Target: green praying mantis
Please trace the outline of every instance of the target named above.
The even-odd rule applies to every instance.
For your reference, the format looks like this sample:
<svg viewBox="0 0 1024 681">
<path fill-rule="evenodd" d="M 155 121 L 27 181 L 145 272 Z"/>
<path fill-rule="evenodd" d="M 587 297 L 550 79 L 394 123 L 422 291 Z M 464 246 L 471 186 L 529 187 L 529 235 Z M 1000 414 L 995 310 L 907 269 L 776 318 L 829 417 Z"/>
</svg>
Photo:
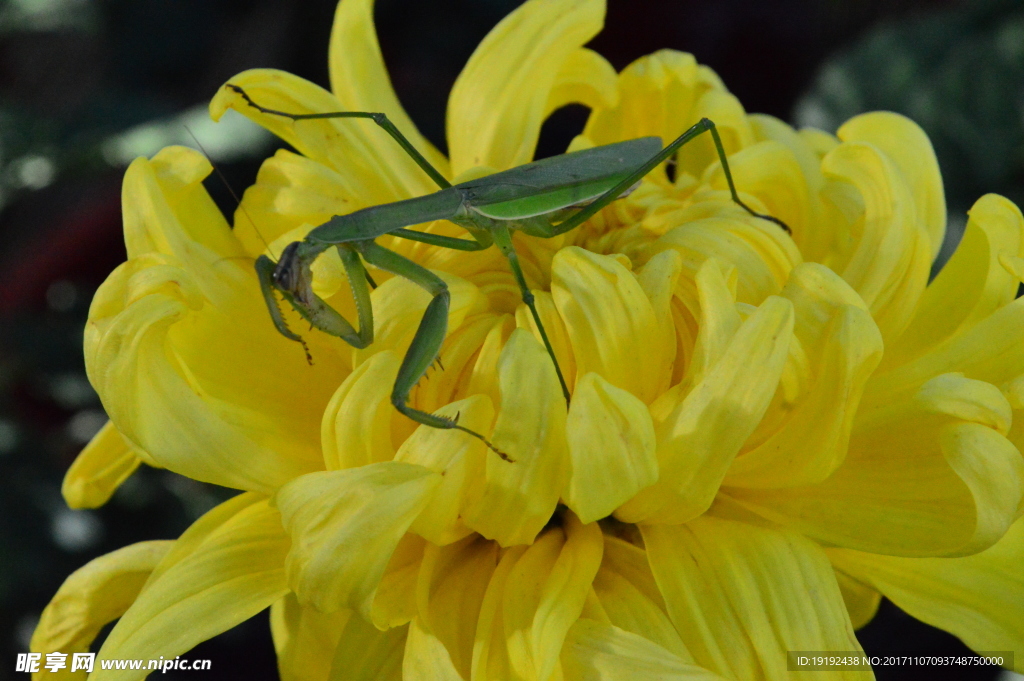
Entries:
<svg viewBox="0 0 1024 681">
<path fill-rule="evenodd" d="M 779 219 L 753 211 L 738 196 L 720 136 L 713 122 L 705 117 L 663 148 L 659 137 L 646 137 L 595 147 L 548 158 L 452 186 L 416 149 L 383 113 L 348 111 L 307 114 L 295 114 L 267 108 L 255 103 L 242 88 L 229 82 L 228 86 L 261 113 L 289 118 L 295 121 L 336 118 L 368 118 L 388 133 L 440 188 L 434 193 L 337 216 L 310 231 L 304 239 L 287 245 L 277 262 L 262 254 L 254 265 L 273 323 L 281 334 L 304 345 L 303 339 L 288 328 L 274 292 L 279 293 L 311 326 L 361 349 L 373 343 L 374 329 L 366 263 L 405 278 L 425 289 L 432 296 L 398 371 L 390 399 L 396 410 L 418 423 L 441 429 L 457 429 L 479 439 L 507 462 L 513 459 L 493 446 L 484 435 L 459 425 L 458 420 L 418 410 L 408 404 L 410 392 L 436 360 L 446 335 L 450 295 L 446 283 L 430 270 L 374 242 L 377 237 L 389 235 L 451 249 L 474 252 L 496 245 L 506 257 L 554 367 L 567 403 L 571 396 L 527 284 L 512 239 L 511 230 L 549 239 L 579 226 L 611 202 L 628 194 L 650 171 L 673 156 L 685 144 L 706 131 L 711 134 L 733 201 L 753 216 L 771 221 L 789 233 L 789 227 Z M 311 266 L 317 257 L 331 247 L 337 248 L 357 305 L 358 329 L 313 292 Z M 462 227 L 472 238 L 457 238 L 410 230 L 410 226 L 443 219 Z"/>
</svg>

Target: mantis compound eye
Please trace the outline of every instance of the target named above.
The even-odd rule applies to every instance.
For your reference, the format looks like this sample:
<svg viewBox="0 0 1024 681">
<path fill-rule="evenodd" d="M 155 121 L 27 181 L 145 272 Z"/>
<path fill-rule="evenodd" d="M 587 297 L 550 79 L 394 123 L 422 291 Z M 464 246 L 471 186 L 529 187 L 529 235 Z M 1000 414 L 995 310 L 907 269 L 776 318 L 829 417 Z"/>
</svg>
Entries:
<svg viewBox="0 0 1024 681">
<path fill-rule="evenodd" d="M 286 247 L 282 253 L 281 257 L 273 273 L 273 280 L 281 289 L 290 292 L 295 293 L 299 285 L 301 274 L 301 267 L 296 256 L 296 252 L 300 242 L 293 242 Z"/>
</svg>

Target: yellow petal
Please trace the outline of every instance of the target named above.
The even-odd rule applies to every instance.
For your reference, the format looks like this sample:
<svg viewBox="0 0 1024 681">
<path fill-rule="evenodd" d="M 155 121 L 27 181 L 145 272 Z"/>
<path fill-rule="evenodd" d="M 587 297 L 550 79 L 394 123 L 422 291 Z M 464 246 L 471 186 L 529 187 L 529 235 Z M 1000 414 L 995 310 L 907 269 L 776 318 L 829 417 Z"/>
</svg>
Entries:
<svg viewBox="0 0 1024 681">
<path fill-rule="evenodd" d="M 408 627 L 397 627 L 382 632 L 354 612 L 347 620 L 339 638 L 331 665 L 330 680 L 359 681 L 402 681 L 402 667 L 403 649 L 406 643 Z"/>
<path fill-rule="evenodd" d="M 782 490 L 749 490 L 730 488 L 727 494 L 774 521 L 789 524 L 808 535 L 834 545 L 885 554 L 912 556 L 959 555 L 977 552 L 997 541 L 1017 516 L 1024 485 L 1024 461 L 1014 446 L 1004 437 L 1010 418 L 1010 407 L 996 386 L 948 373 L 931 380 L 909 403 L 902 402 L 855 427 L 846 459 L 830 478 L 819 484 Z"/>
<path fill-rule="evenodd" d="M 854 629 L 859 629 L 869 623 L 874 617 L 880 605 L 882 597 L 880 593 L 865 583 L 850 576 L 840 569 L 836 569 L 835 574 Z"/>
<path fill-rule="evenodd" d="M 669 346 L 660 357 L 651 357 L 650 360 L 658 362 L 657 375 L 662 376 L 656 392 L 663 393 L 671 384 L 676 365 L 683 365 L 683 358 L 679 356 L 679 342 L 672 316 L 673 300 L 683 266 L 681 257 L 676 251 L 664 251 L 653 256 L 637 274 L 637 280 L 650 302 L 659 327 L 658 337 L 669 340 Z"/>
<path fill-rule="evenodd" d="M 614 386 L 597 374 L 589 372 L 578 382 L 569 410 L 567 421 L 567 436 L 572 468 L 564 498 L 567 504 L 585 524 L 605 517 L 643 488 L 652 484 L 658 479 L 658 464 L 655 452 L 655 435 L 653 422 L 646 406 L 630 393 Z"/>
<path fill-rule="evenodd" d="M 917 215 L 912 187 L 892 160 L 878 148 L 864 142 L 846 142 L 835 149 L 822 160 L 822 170 L 828 178 L 855 192 L 856 196 L 852 220 L 855 224 L 848 258 L 842 267 L 830 264 L 865 300 L 886 340 L 897 338 L 906 327 L 927 283 L 931 261 L 931 242 Z"/>
<path fill-rule="evenodd" d="M 515 679 L 519 681 L 522 677 L 512 670 L 502 611 L 506 587 L 510 585 L 510 576 L 518 561 L 530 547 L 522 546 L 513 546 L 503 553 L 497 566 L 491 575 L 483 599 L 480 604 L 473 650 L 470 679 Z"/>
<path fill-rule="evenodd" d="M 300 605 L 294 594 L 290 593 L 270 607 L 270 624 L 277 656 L 278 668 L 282 681 L 328 681 L 334 652 L 346 623 L 352 612 L 348 610 L 325 614 L 312 607 Z"/>
<path fill-rule="evenodd" d="M 211 117 L 217 121 L 228 108 L 233 108 L 275 134 L 309 159 L 327 165 L 337 172 L 343 183 L 342 195 L 357 208 L 391 202 L 436 191 L 438 187 L 385 131 L 370 120 L 338 118 L 295 121 L 282 116 L 261 113 L 246 102 L 238 92 L 222 86 L 209 104 Z M 310 82 L 286 72 L 270 69 L 251 69 L 232 77 L 228 83 L 243 88 L 252 100 L 263 107 L 296 114 L 337 112 L 346 108 L 333 94 Z"/>
<path fill-rule="evenodd" d="M 786 651 L 796 650 L 860 651 L 831 567 L 823 551 L 808 540 L 793 532 L 765 529 L 738 522 L 704 516 L 682 526 L 641 526 L 651 567 L 679 633 L 699 665 L 729 678 L 787 678 Z M 872 679 L 871 672 L 835 672 L 836 679 Z"/>
<path fill-rule="evenodd" d="M 564 321 L 559 314 L 552 295 L 549 291 L 533 291 L 535 298 L 535 306 L 566 382 L 570 386 L 575 386 L 577 370 L 575 358 L 569 334 Z M 516 327 L 529 330 L 539 342 L 544 343 L 530 309 L 524 304 L 520 304 L 516 309 Z"/>
<path fill-rule="evenodd" d="M 358 366 L 378 352 L 392 350 L 404 356 L 418 327 L 423 314 L 432 296 L 425 290 L 405 278 L 396 276 L 378 286 L 371 294 L 375 331 L 374 342 L 366 348 L 354 352 L 354 366 Z M 467 315 L 484 311 L 486 303 L 483 296 L 474 284 L 440 271 L 436 272 L 448 285 L 451 295 L 447 327 L 450 332 L 460 327 Z"/>
<path fill-rule="evenodd" d="M 118 431 L 159 464 L 201 480 L 232 487 L 269 492 L 291 477 L 321 467 L 317 421 L 342 371 L 330 346 L 312 335 L 308 341 L 318 364 L 315 371 L 307 365 L 300 346 L 280 336 L 269 319 L 251 263 L 233 255 L 226 243 L 233 238 L 228 227 L 202 188 L 202 177 L 196 172 L 198 152 L 163 152 L 152 161 L 136 160 L 126 173 L 124 196 L 126 237 L 140 253 L 116 270 L 96 293 L 85 335 L 87 371 Z M 305 389 L 289 400 L 281 397 L 292 394 L 298 379 Z"/>
<path fill-rule="evenodd" d="M 294 541 L 287 560 L 288 580 L 302 604 L 310 604 L 327 613 L 347 607 L 359 610 L 369 619 L 374 594 L 392 554 L 411 523 L 428 502 L 441 477 L 425 468 L 405 463 L 388 461 L 345 470 L 316 473 L 300 477 L 281 488 L 275 498 L 285 526 Z"/>
<path fill-rule="evenodd" d="M 564 527 L 546 532 L 518 558 L 508 575 L 501 598 L 501 616 L 509 660 L 516 677 L 527 679 L 549 679 L 554 670 L 568 629 L 580 614 L 601 560 L 603 541 L 601 530 L 596 524 L 583 525 L 570 513 L 566 513 Z"/>
<path fill-rule="evenodd" d="M 649 679 L 659 681 L 721 681 L 723 677 L 695 665 L 689 664 L 652 641 L 609 624 L 604 624 L 587 619 L 579 619 L 569 631 L 561 658 L 566 681 L 629 681 L 633 679 Z"/>
<path fill-rule="evenodd" d="M 374 595 L 372 606 L 372 621 L 381 629 L 396 627 L 410 622 L 416 613 L 416 584 L 426 545 L 425 540 L 415 534 L 408 533 L 403 536 L 392 554 Z"/>
<path fill-rule="evenodd" d="M 626 522 L 684 522 L 703 513 L 710 505 L 728 468 L 744 442 L 760 421 L 778 385 L 787 354 L 793 321 L 792 304 L 787 300 L 772 296 L 744 322 L 735 335 L 720 360 L 656 427 L 660 478 L 654 486 L 646 488 L 616 512 L 616 517 Z M 755 373 L 749 370 L 750 366 L 759 367 Z"/>
<path fill-rule="evenodd" d="M 858 296 L 840 277 L 821 265 L 807 263 L 796 267 L 782 295 L 793 301 L 795 317 L 794 333 L 808 356 L 813 374 L 811 385 L 772 434 L 754 448 L 738 457 L 727 474 L 724 485 L 756 488 L 789 487 L 820 482 L 829 476 L 844 460 L 852 425 L 865 384 L 882 356 L 882 340 L 877 327 Z"/>
<path fill-rule="evenodd" d="M 380 51 L 373 20 L 374 0 L 347 0 L 339 4 L 335 13 L 328 55 L 331 89 L 344 110 L 355 111 L 383 112 L 398 129 L 428 161 L 444 175 L 448 175 L 447 160 L 419 132 L 398 101 Z M 422 170 L 411 166 L 402 166 L 403 171 L 419 173 L 406 181 L 411 185 L 413 181 L 421 179 Z M 381 144 L 394 144 L 388 141 Z"/>
<path fill-rule="evenodd" d="M 95 508 L 104 505 L 116 490 L 137 468 L 142 460 L 133 450 L 131 445 L 117 430 L 113 423 L 108 421 L 79 454 L 66 472 L 61 491 L 68 506 L 74 509 Z"/>
<path fill-rule="evenodd" d="M 443 368 L 439 371 L 431 370 L 424 381 L 419 384 L 413 394 L 415 406 L 423 410 L 432 412 L 467 394 L 473 394 L 478 391 L 464 389 L 467 382 L 489 333 L 493 328 L 498 316 L 490 313 L 481 313 L 468 317 L 458 329 L 453 329 L 445 340 L 439 353 Z M 504 337 L 511 333 L 510 327 Z M 491 394 L 486 389 L 482 393 Z M 494 394 L 497 398 L 496 385 Z"/>
<path fill-rule="evenodd" d="M 501 392 L 501 406 L 491 439 L 494 446 L 509 456 L 514 462 L 505 461 L 492 451 L 488 453 L 485 466 L 485 480 L 463 514 L 466 524 L 484 536 L 497 541 L 503 546 L 530 543 L 552 516 L 569 472 L 569 460 L 565 433 L 566 405 L 551 361 L 543 347 L 525 330 L 517 329 L 512 334 L 501 353 L 498 369 Z"/>
<path fill-rule="evenodd" d="M 599 526 L 595 523 L 584 525 L 568 511 L 563 517 L 565 541 L 539 592 L 527 587 L 520 595 L 511 590 L 506 591 L 503 611 L 507 630 L 515 628 L 515 623 L 532 624 L 530 639 L 530 650 L 538 678 L 548 678 L 556 666 L 565 636 L 572 624 L 579 616 L 591 588 L 592 582 L 600 564 L 603 550 L 603 535 Z M 529 549 L 513 574 L 521 572 L 527 581 L 532 576 L 528 565 Z M 524 597 L 538 596 L 533 613 L 524 604 Z M 513 645 L 510 641 L 510 654 Z"/>
<path fill-rule="evenodd" d="M 581 104 L 591 109 L 614 106 L 618 96 L 617 87 L 617 75 L 613 66 L 598 53 L 586 48 L 579 48 L 569 54 L 562 66 L 548 97 L 544 118 L 556 110 L 569 104 Z"/>
<path fill-rule="evenodd" d="M 395 456 L 391 427 L 395 412 L 390 397 L 401 359 L 395 352 L 385 351 L 376 354 L 353 371 L 338 388 L 324 412 L 321 430 L 322 445 L 325 465 L 328 470 L 354 468 L 373 463 L 392 460 Z"/>
<path fill-rule="evenodd" d="M 693 657 L 680 638 L 667 613 L 665 603 L 652 574 L 644 550 L 618 539 L 606 536 L 604 559 L 594 581 L 594 589 L 609 623 L 619 628 L 653 642 L 688 663 L 693 663 Z"/>
<path fill-rule="evenodd" d="M 442 642 L 416 618 L 410 623 L 404 654 L 402 669 L 402 681 L 464 681 L 453 664 L 451 658 Z"/>
<path fill-rule="evenodd" d="M 344 177 L 328 166 L 282 148 L 261 164 L 255 183 L 245 190 L 240 204 L 234 215 L 234 233 L 250 257 L 255 258 L 266 251 L 269 244 L 302 224 L 321 225 L 335 215 L 345 215 L 362 206 L 362 198 L 347 195 Z M 272 250 L 270 255 L 276 259 L 280 256 L 280 250 Z"/>
<path fill-rule="evenodd" d="M 662 335 L 650 301 L 632 273 L 612 258 L 591 253 L 577 247 L 568 247 L 557 252 L 552 265 L 552 294 L 560 315 L 566 324 L 577 365 L 577 380 L 589 372 L 596 372 L 616 386 L 633 394 L 647 404 L 654 400 L 665 375 L 655 373 L 664 366 L 663 358 L 675 353 L 675 338 L 667 334 Z M 636 353 L 637 347 L 645 347 L 645 353 Z"/>
<path fill-rule="evenodd" d="M 501 170 L 521 165 L 531 160 L 550 97 L 561 76 L 575 82 L 580 73 L 563 71 L 563 64 L 601 29 L 604 16 L 604 4 L 595 0 L 528 0 L 499 23 L 479 45 L 453 86 L 448 105 L 447 134 L 450 152 L 452 172 L 456 175 L 474 166 L 486 165 Z"/>
<path fill-rule="evenodd" d="M 395 456 L 395 460 L 419 465 L 440 474 L 443 478 L 429 506 L 424 510 L 409 529 L 435 544 L 444 545 L 463 538 L 472 532 L 461 520 L 461 513 L 472 487 L 478 484 L 484 473 L 486 446 L 481 440 L 461 431 L 441 429 L 420 425 L 414 433 L 404 442 Z M 459 424 L 478 433 L 489 433 L 494 415 L 493 406 L 486 395 L 475 395 L 446 406 L 433 413 L 458 419 Z"/>
<path fill-rule="evenodd" d="M 971 209 L 964 235 L 953 255 L 923 294 L 913 319 L 898 341 L 887 348 L 881 371 L 902 365 L 922 355 L 958 333 L 965 331 L 1015 299 L 1018 287 L 1018 277 L 1004 267 L 1001 261 L 1005 256 L 1018 257 L 1024 254 L 1024 220 L 1019 209 L 1009 200 L 990 193 L 978 200 Z"/>
<path fill-rule="evenodd" d="M 417 587 L 418 611 L 423 624 L 445 647 L 453 664 L 464 679 L 470 679 L 478 621 L 485 594 L 498 563 L 499 551 L 496 543 L 472 536 L 447 546 L 427 545 Z"/>
<path fill-rule="evenodd" d="M 78 569 L 67 578 L 41 614 L 30 644 L 30 651 L 48 653 L 58 651 L 68 653 L 88 651 L 93 641 L 106 624 L 122 616 L 135 600 L 155 567 L 165 557 L 173 541 L 150 541 L 133 544 L 95 559 Z M 68 679 L 78 676 L 65 669 Z"/>
<path fill-rule="evenodd" d="M 876 555 L 841 549 L 829 549 L 829 557 L 838 567 L 876 589 L 913 617 L 954 634 L 975 651 L 1012 651 L 1016 652 L 1013 669 L 1024 673 L 1024 663 L 1020 651 L 1024 650 L 1024 619 L 1020 615 L 1024 606 L 1024 583 L 1020 567 L 1024 558 L 1024 521 L 1018 520 L 1002 539 L 982 553 L 958 558 L 902 558 Z"/>
<path fill-rule="evenodd" d="M 879 111 L 856 116 L 842 125 L 837 132 L 839 139 L 845 142 L 852 141 L 867 142 L 879 148 L 894 162 L 909 185 L 916 207 L 917 219 L 929 237 L 931 258 L 936 257 L 943 243 L 946 225 L 946 208 L 942 181 L 937 159 L 926 133 L 912 120 L 893 112 Z"/>
<path fill-rule="evenodd" d="M 163 571 L 155 572 L 135 602 L 118 622 L 97 655 L 98 660 L 171 658 L 251 617 L 281 598 L 287 591 L 283 563 L 289 542 L 280 523 L 280 515 L 264 500 L 246 506 L 207 534 L 202 542 Z M 147 671 L 101 670 L 97 661 L 97 670 L 91 676 L 96 679 L 143 679 Z M 163 562 L 176 557 L 168 555 Z"/>
<path fill-rule="evenodd" d="M 739 302 L 760 305 L 768 295 L 778 295 L 788 279 L 791 269 L 801 262 L 801 256 L 793 241 L 775 225 L 766 221 L 737 215 L 736 217 L 703 217 L 698 219 L 680 218 L 680 225 L 666 232 L 651 248 L 652 253 L 672 248 L 682 256 L 683 266 L 682 281 L 694 279 L 702 263 L 709 258 L 716 258 L 727 267 L 735 267 L 738 277 L 736 285 L 736 298 Z"/>
<path fill-rule="evenodd" d="M 694 314 L 699 315 L 700 326 L 684 379 L 685 385 L 696 385 L 718 364 L 742 323 L 742 319 L 736 307 L 736 268 L 725 268 L 718 259 L 710 258 L 700 266 L 695 278 Z"/>
</svg>

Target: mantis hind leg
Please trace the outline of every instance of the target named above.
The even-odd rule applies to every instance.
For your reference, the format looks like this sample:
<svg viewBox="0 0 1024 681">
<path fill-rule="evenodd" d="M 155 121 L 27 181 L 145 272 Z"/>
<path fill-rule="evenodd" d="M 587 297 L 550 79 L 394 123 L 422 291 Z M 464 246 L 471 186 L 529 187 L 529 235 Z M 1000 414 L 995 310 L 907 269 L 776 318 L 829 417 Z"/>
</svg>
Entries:
<svg viewBox="0 0 1024 681">
<path fill-rule="evenodd" d="M 450 418 L 429 413 L 409 406 L 408 402 L 410 393 L 432 364 L 438 360 L 440 348 L 446 336 L 450 294 L 446 283 L 427 269 L 371 241 L 357 243 L 363 256 L 368 263 L 403 277 L 422 287 L 433 296 L 425 311 L 417 330 L 400 366 L 391 396 L 392 405 L 401 413 L 414 421 L 434 428 L 459 430 L 479 439 L 504 460 L 512 462 L 510 458 L 491 444 L 485 436 L 458 424 L 458 418 Z"/>
<path fill-rule="evenodd" d="M 739 197 L 732 175 L 722 141 L 715 125 L 710 119 L 702 118 L 701 120 L 652 157 L 627 177 L 571 217 L 560 223 L 551 227 L 550 236 L 554 236 L 568 231 L 578 226 L 609 204 L 623 195 L 627 190 L 653 170 L 656 166 L 670 158 L 684 145 L 701 134 L 710 132 L 730 191 L 732 200 L 751 215 L 774 223 L 788 233 L 793 233 L 787 224 L 774 216 L 758 213 L 745 204 Z"/>
<path fill-rule="evenodd" d="M 495 243 L 508 260 L 514 275 L 520 287 L 523 300 L 530 310 L 548 354 L 551 358 L 567 404 L 570 400 L 570 393 L 547 334 L 542 323 L 535 304 L 535 299 L 527 284 L 514 247 L 510 233 L 507 227 L 503 225 L 496 225 L 492 231 Z"/>
</svg>

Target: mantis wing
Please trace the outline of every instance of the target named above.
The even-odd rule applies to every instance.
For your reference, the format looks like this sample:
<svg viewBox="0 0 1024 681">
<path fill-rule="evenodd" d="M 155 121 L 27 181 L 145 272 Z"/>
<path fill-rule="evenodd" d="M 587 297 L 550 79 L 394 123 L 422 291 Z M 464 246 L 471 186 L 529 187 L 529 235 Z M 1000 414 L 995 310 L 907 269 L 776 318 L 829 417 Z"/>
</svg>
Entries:
<svg viewBox="0 0 1024 681">
<path fill-rule="evenodd" d="M 646 137 L 578 151 L 548 158 L 458 185 L 453 188 L 463 193 L 470 208 L 487 217 L 500 220 L 515 220 L 551 213 L 561 209 L 587 203 L 609 190 L 658 153 L 662 147 L 660 137 Z"/>
</svg>

